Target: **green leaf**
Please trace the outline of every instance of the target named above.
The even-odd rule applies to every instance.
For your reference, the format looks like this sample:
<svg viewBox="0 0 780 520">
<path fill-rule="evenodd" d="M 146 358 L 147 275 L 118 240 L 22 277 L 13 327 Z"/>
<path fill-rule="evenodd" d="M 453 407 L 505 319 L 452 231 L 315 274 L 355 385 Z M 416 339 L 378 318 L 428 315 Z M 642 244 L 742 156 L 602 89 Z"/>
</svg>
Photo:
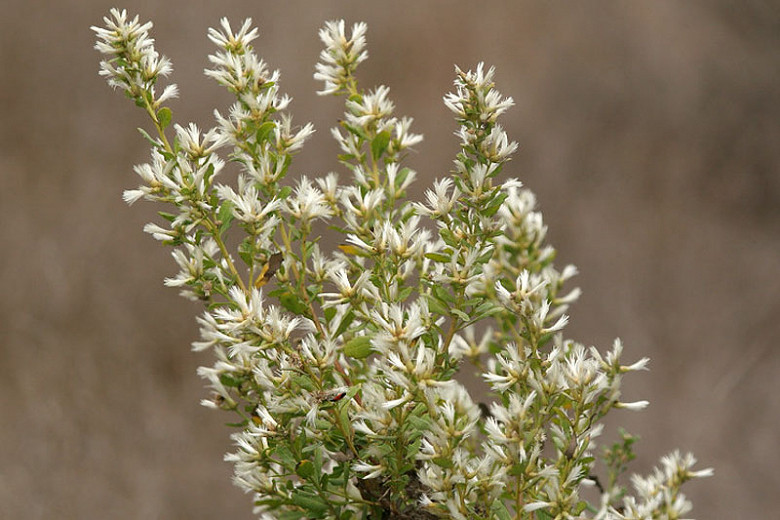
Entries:
<svg viewBox="0 0 780 520">
<path fill-rule="evenodd" d="M 316 386 L 312 380 L 307 376 L 299 374 L 292 374 L 291 379 L 295 384 L 302 388 L 311 392 L 316 391 Z"/>
<path fill-rule="evenodd" d="M 491 512 L 493 513 L 493 517 L 497 518 L 499 520 L 511 520 L 511 515 L 503 501 L 499 500 L 494 500 L 491 506 Z"/>
<path fill-rule="evenodd" d="M 316 244 L 315 242 L 306 242 L 302 252 L 302 257 L 305 264 L 309 257 L 310 258 L 312 252 Z"/>
<path fill-rule="evenodd" d="M 226 200 L 221 205 L 218 213 L 219 225 L 220 223 L 219 232 L 220 237 L 229 227 L 234 217 L 233 210 L 235 205 L 230 201 Z"/>
<path fill-rule="evenodd" d="M 159 125 L 161 129 L 165 129 L 170 123 L 172 119 L 172 111 L 167 107 L 163 107 L 157 111 L 157 118 Z"/>
<path fill-rule="evenodd" d="M 479 256 L 477 260 L 477 263 L 482 264 L 487 263 L 493 257 L 494 253 L 494 248 L 489 248 L 486 252 Z"/>
<path fill-rule="evenodd" d="M 354 319 L 354 314 L 350 309 L 343 318 L 334 336 L 335 337 L 340 337 L 347 329 Z"/>
<path fill-rule="evenodd" d="M 350 407 L 349 404 L 350 400 L 342 400 L 339 404 L 338 414 L 340 425 L 345 435 L 352 437 L 352 428 L 349 415 L 349 411 Z"/>
<path fill-rule="evenodd" d="M 312 480 L 311 476 L 312 477 L 316 472 L 314 463 L 310 460 L 304 459 L 297 464 L 295 473 L 300 477 L 306 480 Z"/>
<path fill-rule="evenodd" d="M 367 257 L 371 255 L 369 252 L 355 245 L 351 244 L 342 244 L 338 246 L 341 251 L 350 256 L 354 256 Z"/>
<path fill-rule="evenodd" d="M 346 394 L 345 399 L 347 401 L 351 400 L 360 390 L 360 385 L 355 385 L 357 386 L 350 387 Z"/>
<path fill-rule="evenodd" d="M 238 246 L 238 253 L 240 257 L 245 263 L 246 265 L 250 267 L 254 264 L 253 253 L 253 244 L 252 239 L 249 237 Z"/>
<path fill-rule="evenodd" d="M 372 156 L 375 161 L 378 161 L 386 150 L 391 138 L 391 133 L 387 130 L 381 132 L 374 137 L 371 142 L 371 148 Z"/>
<path fill-rule="evenodd" d="M 508 197 L 508 194 L 502 191 L 498 196 L 494 198 L 482 212 L 483 216 L 492 217 L 500 208 L 505 199 Z"/>
<path fill-rule="evenodd" d="M 412 293 L 414 290 L 414 288 L 410 286 L 400 290 L 398 294 L 398 300 L 401 301 L 406 301 Z"/>
<path fill-rule="evenodd" d="M 372 352 L 371 345 L 371 337 L 366 335 L 362 336 L 358 336 L 353 338 L 344 344 L 342 350 L 345 355 L 357 359 L 363 359 L 369 356 Z"/>
<path fill-rule="evenodd" d="M 443 302 L 454 303 L 455 299 L 453 295 L 448 291 L 441 286 L 434 284 L 432 288 L 435 297 Z"/>
<path fill-rule="evenodd" d="M 297 461 L 303 458 L 302 454 L 304 448 L 308 445 L 307 438 L 305 430 L 299 430 L 299 435 L 296 436 L 292 443 L 292 453 L 296 458 L 296 465 Z"/>
<path fill-rule="evenodd" d="M 406 449 L 407 459 L 411 460 L 415 460 L 416 456 L 419 452 L 422 440 L 422 434 L 420 434 L 416 440 L 408 445 Z"/>
<path fill-rule="evenodd" d="M 344 121 L 341 121 L 340 124 L 348 131 L 352 134 L 366 140 L 368 139 L 368 137 L 363 129 L 359 127 L 351 125 Z"/>
<path fill-rule="evenodd" d="M 329 307 L 323 310 L 323 314 L 327 323 L 331 323 L 330 322 L 335 316 L 337 312 L 336 308 L 332 307 Z"/>
<path fill-rule="evenodd" d="M 262 505 L 266 506 L 271 509 L 277 508 L 283 505 L 286 501 L 277 496 L 270 496 L 266 495 L 261 498 L 255 500 L 254 505 Z M 299 517 L 295 517 L 294 520 L 298 520 Z M 298 514 L 300 512 L 295 512 Z M 279 517 L 282 518 L 282 516 Z"/>
<path fill-rule="evenodd" d="M 152 146 L 156 148 L 160 146 L 160 144 L 148 134 L 145 130 L 141 128 L 136 128 L 139 132 Z"/>
<path fill-rule="evenodd" d="M 428 295 L 428 306 L 430 311 L 440 315 L 444 316 L 448 315 L 448 309 L 442 302 L 432 295 Z"/>
<path fill-rule="evenodd" d="M 544 509 L 540 509 L 535 512 L 537 519 L 542 520 L 553 520 L 554 517 Z"/>
<path fill-rule="evenodd" d="M 285 292 L 279 296 L 279 300 L 282 306 L 291 312 L 297 315 L 305 315 L 307 308 L 306 304 L 296 295 L 290 292 Z"/>
<path fill-rule="evenodd" d="M 453 460 L 447 457 L 437 457 L 432 459 L 433 462 L 439 466 L 446 469 L 448 468 L 452 468 L 453 466 Z"/>
<path fill-rule="evenodd" d="M 321 445 L 316 447 L 313 464 L 315 472 L 315 482 L 319 483 L 320 476 L 322 475 L 323 456 L 322 455 L 323 450 Z"/>
<path fill-rule="evenodd" d="M 292 156 L 290 155 L 285 155 L 283 164 L 281 177 L 284 177 L 286 174 L 292 161 Z"/>
<path fill-rule="evenodd" d="M 232 377 L 232 376 L 222 373 L 219 377 L 220 381 L 224 386 L 229 387 L 237 387 L 241 384 L 241 380 Z"/>
<path fill-rule="evenodd" d="M 288 447 L 283 445 L 279 445 L 274 449 L 273 453 L 274 459 L 278 461 L 282 466 L 289 470 L 294 470 L 297 464 L 297 461 Z"/>
<path fill-rule="evenodd" d="M 264 142 L 270 133 L 275 129 L 276 125 L 275 121 L 266 121 L 259 126 L 255 134 L 257 142 L 260 143 Z"/>
<path fill-rule="evenodd" d="M 304 509 L 308 513 L 312 513 L 318 516 L 327 511 L 328 506 L 321 497 L 315 494 L 307 492 L 300 488 L 294 490 L 291 497 L 294 504 Z"/>
<path fill-rule="evenodd" d="M 431 422 L 430 418 L 417 416 L 415 415 L 411 415 L 407 418 L 407 422 L 415 429 L 419 431 L 425 431 L 429 429 Z"/>
<path fill-rule="evenodd" d="M 441 228 L 439 232 L 442 239 L 446 244 L 452 247 L 457 247 L 458 241 L 450 230 L 446 228 Z"/>
<path fill-rule="evenodd" d="M 450 256 L 440 253 L 434 252 L 430 252 L 425 254 L 426 258 L 442 263 L 449 263 L 451 259 Z"/>
<path fill-rule="evenodd" d="M 292 187 L 288 186 L 284 186 L 280 188 L 280 189 L 277 196 L 278 199 L 283 200 L 287 198 L 292 192 Z"/>
<path fill-rule="evenodd" d="M 161 211 L 159 211 L 158 214 L 160 216 L 164 219 L 169 222 L 173 222 L 176 218 L 176 215 L 174 214 Z"/>
<path fill-rule="evenodd" d="M 410 173 L 412 169 L 405 167 L 400 170 L 396 176 L 395 180 L 396 188 L 400 188 L 403 184 Z"/>
<path fill-rule="evenodd" d="M 475 321 L 501 312 L 504 310 L 503 307 L 496 304 L 490 301 L 486 301 L 478 306 L 472 313 L 472 319 Z"/>
</svg>

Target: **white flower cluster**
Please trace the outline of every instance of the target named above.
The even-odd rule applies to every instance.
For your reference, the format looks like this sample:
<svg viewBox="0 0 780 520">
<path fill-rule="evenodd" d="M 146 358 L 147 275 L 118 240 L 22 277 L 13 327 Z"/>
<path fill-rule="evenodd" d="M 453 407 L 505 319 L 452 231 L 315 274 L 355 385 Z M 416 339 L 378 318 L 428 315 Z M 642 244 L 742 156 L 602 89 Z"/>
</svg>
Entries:
<svg viewBox="0 0 780 520">
<path fill-rule="evenodd" d="M 513 179 L 496 180 L 518 145 L 510 141 L 497 120 L 514 102 L 494 89 L 494 69 L 456 70 L 455 91 L 443 98 L 459 125 L 460 149 L 452 176 L 436 181 L 420 203 L 406 198 L 416 172 L 402 166 L 404 155 L 423 138 L 411 132 L 412 119 L 395 117 L 387 86 L 361 91 L 355 77 L 356 67 L 366 59 L 366 24 L 354 24 L 348 38 L 344 21 L 328 22 L 319 34 L 325 46 L 314 76 L 325 84 L 321 94 L 345 95 L 345 115 L 332 132 L 341 149 L 340 162 L 352 174 L 348 184 L 340 184 L 336 173 L 284 183 L 294 156 L 314 130 L 310 123 L 298 129 L 287 112 L 291 99 L 279 91 L 280 75 L 256 55 L 250 43 L 259 35 L 248 19 L 235 32 L 227 20 L 207 34 L 217 48 L 205 73 L 236 96 L 226 115 L 215 110 L 216 126 L 202 134 L 195 125 L 175 125 L 172 144 L 165 135 L 173 113 L 161 104 L 176 91 L 170 87 L 155 98 L 155 81 L 170 72 L 170 63 L 155 52 L 148 30 L 152 27 L 113 9 L 104 28 L 96 28 L 102 73 L 146 109 L 157 129 L 150 163 L 135 167 L 144 185 L 124 193 L 128 203 L 143 199 L 171 204 L 176 213 L 161 213 L 168 225 L 148 224 L 144 230 L 173 249 L 179 272 L 164 282 L 209 305 L 200 319 L 201 338 L 192 348 L 214 352 L 216 363 L 198 370 L 213 392 L 202 404 L 236 413 L 235 451 L 225 457 L 235 465 L 235 483 L 254 496 L 255 511 L 263 518 L 373 518 L 428 519 L 583 518 L 636 518 L 677 517 L 690 507 L 678 490 L 683 481 L 711 473 L 691 470 L 694 459 L 672 454 L 651 478 L 634 477 L 635 497 L 625 496 L 615 477 L 603 489 L 593 471 L 596 438 L 603 432 L 602 418 L 613 408 L 642 409 L 647 402 L 620 402 L 622 374 L 646 368 L 647 358 L 624 366 L 620 340 L 607 355 L 563 337 L 567 309 L 580 292 L 562 288 L 577 271 L 572 265 L 556 270 L 554 249 L 545 243 L 546 228 L 532 192 Z M 492 390 L 490 404 L 476 403 L 456 376 L 470 369 L 482 376 Z M 343 243 L 333 252 L 324 251 L 313 229 L 324 219 L 343 234 Z M 218 155 L 225 147 L 239 171 L 235 186 L 214 183 L 225 163 Z M 601 503 L 592 507 L 579 496 L 580 486 L 595 483 L 602 489 Z M 615 449 L 610 460 L 621 461 L 631 455 Z M 227 243 L 237 243 L 234 256 Z"/>
<path fill-rule="evenodd" d="M 713 470 L 709 468 L 702 470 L 691 470 L 697 460 L 690 453 L 683 455 L 677 450 L 661 458 L 661 467 L 656 469 L 649 477 L 634 475 L 631 480 L 638 495 L 625 497 L 621 508 L 603 507 L 594 518 L 608 520 L 614 520 L 668 518 L 672 519 L 681 518 L 692 509 L 692 504 L 680 491 L 681 484 L 692 479 L 713 476 Z"/>
<path fill-rule="evenodd" d="M 320 53 L 320 61 L 316 67 L 315 79 L 325 82 L 325 87 L 319 94 L 334 94 L 343 90 L 350 90 L 356 88 L 356 83 L 353 75 L 358 65 L 368 58 L 365 35 L 367 31 L 367 25 L 362 22 L 353 25 L 349 40 L 346 36 L 345 24 L 343 20 L 327 22 L 319 32 L 320 37 L 326 48 Z"/>
<path fill-rule="evenodd" d="M 127 95 L 135 100 L 156 109 L 165 101 L 177 96 L 178 90 L 175 84 L 168 85 L 160 96 L 156 96 L 154 87 L 159 77 L 168 76 L 172 71 L 171 61 L 164 56 L 160 56 L 154 48 L 154 40 L 148 36 L 153 25 L 151 21 L 140 25 L 138 15 L 130 21 L 125 10 L 112 9 L 109 16 L 104 18 L 105 27 L 92 26 L 92 30 L 96 32 L 98 39 L 95 48 L 107 57 L 100 64 L 100 75 L 105 76 L 110 86 L 123 90 Z"/>
</svg>

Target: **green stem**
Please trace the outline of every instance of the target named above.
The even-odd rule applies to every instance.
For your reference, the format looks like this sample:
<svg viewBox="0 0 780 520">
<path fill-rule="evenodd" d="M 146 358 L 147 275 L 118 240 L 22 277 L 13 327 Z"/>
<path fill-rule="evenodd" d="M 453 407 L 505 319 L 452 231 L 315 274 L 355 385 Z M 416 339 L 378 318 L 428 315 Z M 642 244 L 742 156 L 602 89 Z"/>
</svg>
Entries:
<svg viewBox="0 0 780 520">
<path fill-rule="evenodd" d="M 173 150 L 171 146 L 168 141 L 163 128 L 157 116 L 156 112 L 149 101 L 149 97 L 145 96 L 143 98 L 146 111 L 152 120 L 154 124 L 158 134 L 163 144 L 166 151 L 173 154 Z"/>
<path fill-rule="evenodd" d="M 225 244 L 220 237 L 217 225 L 212 221 L 210 217 L 205 217 L 204 224 L 207 230 L 211 235 L 220 250 L 221 253 L 226 262 L 231 275 L 235 278 L 240 287 L 245 294 L 249 294 L 247 287 L 238 272 L 233 262 Z"/>
</svg>

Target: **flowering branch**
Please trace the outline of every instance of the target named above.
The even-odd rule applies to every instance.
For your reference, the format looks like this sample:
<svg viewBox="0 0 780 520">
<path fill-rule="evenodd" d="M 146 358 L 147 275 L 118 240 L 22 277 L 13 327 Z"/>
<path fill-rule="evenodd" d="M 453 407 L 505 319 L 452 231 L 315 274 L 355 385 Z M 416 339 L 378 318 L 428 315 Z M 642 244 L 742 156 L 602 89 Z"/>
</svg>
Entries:
<svg viewBox="0 0 780 520">
<path fill-rule="evenodd" d="M 456 69 L 455 89 L 443 99 L 455 115 L 461 147 L 451 176 L 435 181 L 421 202 L 406 198 L 417 173 L 402 164 L 406 153 L 423 138 L 411 132 L 412 118 L 396 118 L 388 87 L 362 90 L 354 73 L 367 56 L 365 23 L 328 22 L 319 33 L 324 45 L 314 77 L 324 83 L 320 94 L 344 96 L 344 117 L 331 132 L 341 148 L 340 161 L 351 177 L 344 185 L 335 173 L 287 182 L 294 155 L 314 132 L 312 125 L 295 126 L 287 110 L 291 99 L 279 91 L 280 72 L 270 70 L 250 44 L 259 34 L 248 19 L 235 31 L 226 19 L 207 36 L 217 46 L 205 73 L 236 96 L 228 111 L 215 111 L 216 126 L 203 133 L 193 124 L 173 124 L 173 141 L 166 136 L 174 115 L 164 103 L 178 93 L 174 84 L 156 93 L 157 82 L 173 71 L 169 60 L 155 52 L 150 27 L 114 8 L 96 32 L 102 75 L 148 113 L 156 130 L 150 162 L 134 168 L 144 183 L 123 195 L 128 204 L 143 199 L 167 204 L 160 224 L 148 224 L 144 230 L 172 249 L 179 272 L 164 282 L 206 305 L 194 350 L 212 350 L 217 361 L 198 370 L 213 392 L 202 404 L 235 413 L 235 450 L 225 458 L 235 466 L 235 483 L 251 494 L 260 518 L 537 519 L 593 518 L 602 519 L 677 518 L 691 507 L 679 490 L 684 481 L 710 475 L 712 470 L 692 470 L 694 457 L 674 452 L 651 477 L 633 477 L 634 496 L 620 485 L 635 438 L 623 433 L 622 441 L 604 451 L 606 478 L 595 476 L 595 453 L 604 415 L 617 408 L 642 409 L 648 402 L 621 402 L 622 374 L 646 368 L 647 358 L 623 365 L 620 340 L 606 354 L 563 337 L 568 308 L 580 291 L 563 289 L 577 269 L 554 267 L 555 250 L 545 243 L 546 228 L 532 192 L 515 179 L 498 180 L 516 147 L 497 120 L 514 102 L 494 89 L 494 69 L 479 64 L 473 72 Z M 477 404 L 456 376 L 474 369 L 491 388 L 490 405 Z M 325 251 L 313 229 L 316 221 L 327 221 L 344 236 L 340 247 Z M 235 185 L 215 183 L 227 159 L 239 171 Z M 596 485 L 601 499 L 591 504 L 579 495 L 583 486 Z"/>
</svg>

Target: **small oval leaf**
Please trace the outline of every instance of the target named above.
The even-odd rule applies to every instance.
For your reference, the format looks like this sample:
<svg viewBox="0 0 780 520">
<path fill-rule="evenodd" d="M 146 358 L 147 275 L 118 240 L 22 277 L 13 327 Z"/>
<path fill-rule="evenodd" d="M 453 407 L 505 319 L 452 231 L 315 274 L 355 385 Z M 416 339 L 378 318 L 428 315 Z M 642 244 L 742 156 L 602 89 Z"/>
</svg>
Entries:
<svg viewBox="0 0 780 520">
<path fill-rule="evenodd" d="M 342 350 L 345 355 L 357 359 L 363 359 L 372 353 L 371 344 L 371 337 L 367 336 L 358 336 L 345 343 Z"/>
</svg>

